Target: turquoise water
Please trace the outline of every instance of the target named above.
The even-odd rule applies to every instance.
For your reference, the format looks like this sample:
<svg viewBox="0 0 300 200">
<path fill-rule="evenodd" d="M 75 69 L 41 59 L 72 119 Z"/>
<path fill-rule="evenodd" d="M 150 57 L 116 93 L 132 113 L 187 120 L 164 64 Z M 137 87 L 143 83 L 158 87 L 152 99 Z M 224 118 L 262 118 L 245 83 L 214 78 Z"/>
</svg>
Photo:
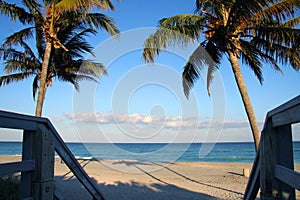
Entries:
<svg viewBox="0 0 300 200">
<path fill-rule="evenodd" d="M 129 160 L 150 161 L 175 162 L 173 161 L 182 162 L 188 161 L 191 162 L 253 162 L 255 156 L 254 145 L 253 143 L 227 143 L 207 144 L 196 143 L 188 144 L 177 144 L 155 143 L 148 144 L 126 143 L 111 144 L 93 143 L 81 144 L 83 143 L 66 143 L 74 155 L 78 157 L 92 157 L 104 160 Z M 22 143 L 18 142 L 0 142 L 0 155 L 21 155 Z M 300 163 L 300 142 L 293 142 L 294 152 L 294 163 Z"/>
</svg>

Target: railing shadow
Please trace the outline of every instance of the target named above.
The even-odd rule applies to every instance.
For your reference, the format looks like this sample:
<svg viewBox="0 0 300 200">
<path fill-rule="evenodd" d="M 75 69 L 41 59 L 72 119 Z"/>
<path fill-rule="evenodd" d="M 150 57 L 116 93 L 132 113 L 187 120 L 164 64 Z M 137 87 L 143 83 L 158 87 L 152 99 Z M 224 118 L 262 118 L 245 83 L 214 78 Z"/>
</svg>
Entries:
<svg viewBox="0 0 300 200">
<path fill-rule="evenodd" d="M 190 191 L 186 189 L 170 184 L 164 183 L 158 183 L 146 184 L 135 181 L 126 182 L 116 181 L 116 182 L 108 184 L 104 182 L 97 184 L 103 195 L 106 200 L 141 200 L 139 199 L 148 200 L 178 199 L 183 200 L 197 199 L 206 200 L 218 200 L 218 198 L 202 193 Z M 70 179 L 65 179 L 65 177 L 59 176 L 55 177 L 56 183 L 56 187 L 58 187 L 64 195 L 64 199 L 76 199 L 87 200 L 92 198 L 87 191 L 83 189 L 83 188 L 77 179 L 74 178 Z M 95 183 L 96 179 L 91 178 Z"/>
<path fill-rule="evenodd" d="M 220 199 L 204 193 L 192 191 L 175 185 L 161 179 L 148 172 L 141 167 L 144 166 L 152 166 L 156 163 L 133 161 L 117 161 L 112 163 L 114 165 L 123 164 L 129 167 L 133 167 L 144 174 L 152 178 L 158 182 L 152 183 L 146 183 L 135 181 L 125 181 L 127 182 L 116 181 L 112 183 L 100 182 L 100 183 L 95 179 L 91 177 L 92 182 L 94 182 L 98 187 L 100 189 L 106 200 L 137 200 L 144 199 L 142 200 L 165 199 L 192 199 L 215 200 Z M 62 175 L 55 177 L 55 187 L 59 189 L 62 194 L 64 195 L 64 199 L 90 199 L 91 196 L 89 194 L 83 187 L 80 183 L 74 176 L 71 171 L 69 171 Z M 82 167 L 86 167 L 87 165 L 92 164 L 92 160 L 83 160 L 79 162 Z"/>
<path fill-rule="evenodd" d="M 85 167 L 93 161 L 97 161 L 98 163 L 98 160 L 96 159 L 77 159 L 77 160 L 82 167 L 83 168 Z M 71 179 L 75 177 L 71 170 L 68 171 L 68 172 L 63 175 L 62 176 L 62 177 L 66 177 L 70 174 L 71 174 L 73 175 L 67 178 L 70 179 Z M 61 163 L 63 163 L 62 160 Z"/>
</svg>

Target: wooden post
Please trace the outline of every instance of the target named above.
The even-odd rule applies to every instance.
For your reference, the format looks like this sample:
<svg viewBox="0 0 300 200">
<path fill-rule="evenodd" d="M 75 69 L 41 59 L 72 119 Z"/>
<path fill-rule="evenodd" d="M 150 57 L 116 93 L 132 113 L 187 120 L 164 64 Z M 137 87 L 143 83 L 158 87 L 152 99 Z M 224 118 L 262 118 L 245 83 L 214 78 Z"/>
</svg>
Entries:
<svg viewBox="0 0 300 200">
<path fill-rule="evenodd" d="M 260 160 L 261 158 L 260 167 L 260 183 L 261 191 L 260 195 L 262 200 L 266 200 L 273 199 L 274 194 L 273 193 L 272 183 L 273 183 L 275 178 L 274 175 L 274 170 L 272 166 L 274 166 L 274 162 L 272 153 L 271 148 L 272 148 L 271 143 L 271 135 L 272 127 L 270 122 L 268 122 L 267 126 L 263 131 L 261 135 L 260 148 Z"/>
<path fill-rule="evenodd" d="M 44 125 L 40 124 L 38 126 L 37 132 L 34 136 L 33 145 L 33 155 L 35 162 L 36 166 L 36 170 L 34 171 L 33 182 L 33 199 L 53 200 L 54 180 L 54 145 L 48 129 Z"/>
<path fill-rule="evenodd" d="M 33 143 L 33 139 L 35 132 L 33 131 L 28 131 L 24 130 L 23 133 L 23 137 L 22 156 L 22 161 L 31 160 L 33 159 L 33 151 L 32 147 Z M 23 199 L 29 198 L 33 195 L 31 193 L 32 187 L 31 183 L 32 179 L 32 172 L 22 172 L 21 175 L 21 179 L 20 198 Z"/>
<path fill-rule="evenodd" d="M 278 165 L 294 170 L 293 154 L 292 141 L 292 132 L 290 124 L 273 128 L 271 120 L 269 120 L 261 136 L 261 155 L 260 153 L 261 161 L 261 175 L 260 179 L 261 189 L 261 200 L 278 199 L 282 199 L 295 200 L 295 190 L 291 187 L 276 178 L 275 171 L 275 166 Z"/>
<path fill-rule="evenodd" d="M 291 125 L 289 124 L 287 125 L 281 126 L 274 128 L 273 138 L 272 138 L 274 142 L 276 142 L 273 147 L 273 152 L 275 163 L 273 164 L 277 165 L 280 165 L 289 169 L 294 170 L 293 148 L 292 138 L 292 134 Z M 278 198 L 281 199 L 288 199 L 290 200 L 295 199 L 295 189 L 277 179 L 274 185 L 274 190 L 278 191 Z"/>
</svg>

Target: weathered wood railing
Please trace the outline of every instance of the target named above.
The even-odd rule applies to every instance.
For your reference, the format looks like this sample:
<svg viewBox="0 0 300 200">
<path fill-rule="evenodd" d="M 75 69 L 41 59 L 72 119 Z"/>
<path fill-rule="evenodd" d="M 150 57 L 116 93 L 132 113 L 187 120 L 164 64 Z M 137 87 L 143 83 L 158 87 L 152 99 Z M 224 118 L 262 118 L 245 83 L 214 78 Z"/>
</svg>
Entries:
<svg viewBox="0 0 300 200">
<path fill-rule="evenodd" d="M 23 137 L 22 160 L 21 162 L 17 162 L 0 164 L 0 175 L 8 175 L 17 172 L 21 172 L 21 188 L 20 195 L 21 199 L 33 199 L 52 200 L 54 196 L 54 162 L 55 150 L 61 158 L 81 183 L 93 197 L 93 199 L 103 199 L 103 196 L 94 182 L 90 178 L 77 161 L 56 130 L 48 119 L 2 111 L 0 111 L 0 128 L 19 129 L 23 130 Z"/>
<path fill-rule="evenodd" d="M 293 148 L 292 133 L 291 125 L 300 122 L 300 96 L 298 96 L 291 100 L 271 111 L 267 115 L 262 133 L 261 134 L 261 139 L 258 153 L 256 157 L 245 193 L 244 199 L 249 200 L 255 199 L 260 187 L 260 197 L 262 200 L 279 199 L 295 199 L 295 189 L 300 190 L 300 173 L 295 171 L 294 170 Z"/>
</svg>

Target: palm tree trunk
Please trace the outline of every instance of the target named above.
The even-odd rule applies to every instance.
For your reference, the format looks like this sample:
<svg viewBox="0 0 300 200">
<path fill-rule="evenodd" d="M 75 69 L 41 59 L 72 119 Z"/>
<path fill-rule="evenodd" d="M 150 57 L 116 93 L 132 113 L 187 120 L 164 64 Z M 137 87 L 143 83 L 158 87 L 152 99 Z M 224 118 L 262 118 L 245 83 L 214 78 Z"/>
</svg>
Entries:
<svg viewBox="0 0 300 200">
<path fill-rule="evenodd" d="M 229 51 L 228 53 L 229 55 L 229 60 L 231 64 L 232 68 L 235 78 L 239 91 L 241 95 L 242 99 L 245 109 L 250 125 L 252 132 L 253 138 L 255 143 L 256 151 L 258 150 L 260 139 L 260 132 L 257 123 L 253 108 L 248 94 L 247 89 L 245 84 L 244 79 L 241 72 L 240 67 L 238 63 L 238 59 L 234 54 L 234 53 Z"/>
<path fill-rule="evenodd" d="M 43 60 L 42 69 L 40 76 L 40 83 L 39 87 L 37 103 L 36 108 L 35 115 L 39 117 L 43 116 L 42 115 L 42 112 L 44 101 L 46 89 L 46 81 L 48 68 L 51 51 L 52 44 L 50 43 L 52 42 L 47 42 L 46 46 Z"/>
</svg>

